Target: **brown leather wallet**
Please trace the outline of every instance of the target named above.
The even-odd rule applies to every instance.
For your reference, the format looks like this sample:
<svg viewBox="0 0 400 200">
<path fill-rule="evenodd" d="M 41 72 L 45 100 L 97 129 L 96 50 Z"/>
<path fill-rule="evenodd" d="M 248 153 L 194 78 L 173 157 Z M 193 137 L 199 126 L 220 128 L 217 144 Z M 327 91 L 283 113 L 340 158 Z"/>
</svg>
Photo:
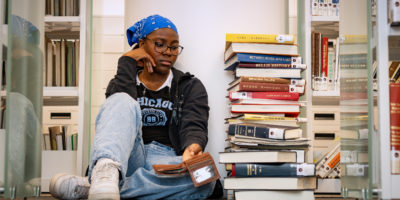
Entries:
<svg viewBox="0 0 400 200">
<path fill-rule="evenodd" d="M 190 175 L 192 180 L 195 187 L 199 187 L 200 186 L 211 182 L 220 178 L 219 174 L 214 161 L 211 155 L 207 152 L 195 157 L 185 161 L 179 164 L 169 165 L 153 165 L 155 172 L 160 175 L 175 176 L 184 175 L 187 171 Z"/>
</svg>

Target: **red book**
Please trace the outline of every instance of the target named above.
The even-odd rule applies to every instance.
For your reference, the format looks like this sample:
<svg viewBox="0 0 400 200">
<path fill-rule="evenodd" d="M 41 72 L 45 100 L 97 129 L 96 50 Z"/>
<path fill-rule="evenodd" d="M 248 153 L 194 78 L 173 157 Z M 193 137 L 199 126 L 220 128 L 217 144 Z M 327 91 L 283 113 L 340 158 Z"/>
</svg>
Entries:
<svg viewBox="0 0 400 200">
<path fill-rule="evenodd" d="M 305 65 L 299 64 L 290 64 L 272 63 L 239 63 L 237 67 L 242 68 L 298 68 L 302 69 L 305 68 Z"/>
<path fill-rule="evenodd" d="M 390 96 L 390 136 L 391 140 L 390 144 L 391 152 L 391 172 L 394 174 L 400 174 L 400 83 L 390 83 L 390 92 L 389 90 Z"/>
<path fill-rule="evenodd" d="M 321 54 L 322 58 L 322 75 L 323 77 L 327 77 L 328 71 L 328 39 L 327 37 L 323 37 L 322 40 L 322 56 Z"/>
<path fill-rule="evenodd" d="M 236 85 L 235 85 L 228 89 L 228 91 L 233 92 L 241 91 L 260 92 L 298 92 L 303 93 L 304 91 L 304 86 L 300 86 L 285 84 L 266 83 L 256 82 L 240 82 Z"/>
<path fill-rule="evenodd" d="M 231 101 L 241 99 L 268 99 L 285 100 L 289 100 L 298 101 L 299 99 L 299 93 L 293 92 L 294 93 L 290 92 L 230 92 L 229 94 L 229 98 Z"/>
</svg>

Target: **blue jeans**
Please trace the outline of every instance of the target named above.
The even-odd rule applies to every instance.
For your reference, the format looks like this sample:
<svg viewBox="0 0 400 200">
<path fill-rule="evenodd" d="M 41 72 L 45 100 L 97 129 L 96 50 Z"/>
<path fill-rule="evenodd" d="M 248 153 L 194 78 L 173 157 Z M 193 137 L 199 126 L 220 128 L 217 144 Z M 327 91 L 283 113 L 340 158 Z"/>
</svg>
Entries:
<svg viewBox="0 0 400 200">
<path fill-rule="evenodd" d="M 125 93 L 116 93 L 106 99 L 101 108 L 96 120 L 96 132 L 92 148 L 89 174 L 90 178 L 95 163 L 101 158 L 109 158 L 121 164 L 119 170 L 121 175 L 120 184 L 120 190 L 121 198 L 154 199 L 204 199 L 212 194 L 215 182 L 195 188 L 189 175 L 178 177 L 166 177 L 155 174 L 152 164 L 177 164 L 181 162 L 182 157 L 176 155 L 172 148 L 154 141 L 152 143 L 144 145 L 142 138 L 141 111 L 138 102 Z"/>
</svg>

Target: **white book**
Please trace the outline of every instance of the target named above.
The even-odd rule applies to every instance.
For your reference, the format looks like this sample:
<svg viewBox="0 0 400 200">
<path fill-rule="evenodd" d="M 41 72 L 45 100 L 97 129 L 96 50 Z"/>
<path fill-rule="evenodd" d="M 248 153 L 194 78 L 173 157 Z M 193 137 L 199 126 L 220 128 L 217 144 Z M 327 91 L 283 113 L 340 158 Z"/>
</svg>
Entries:
<svg viewBox="0 0 400 200">
<path fill-rule="evenodd" d="M 239 191 L 235 191 L 234 196 L 235 194 L 235 200 L 269 200 L 273 199 L 286 200 L 294 200 L 292 199 L 301 200 L 310 200 L 314 199 L 314 191 L 273 191 L 261 190 L 263 191 L 258 190 L 246 191 L 241 190 Z"/>
<path fill-rule="evenodd" d="M 301 78 L 301 69 L 281 69 L 261 68 L 255 68 L 257 69 L 251 68 L 236 68 L 235 72 L 235 76 L 238 77 L 244 76 L 263 77 L 282 78 Z"/>
<path fill-rule="evenodd" d="M 54 76 L 55 82 L 55 86 L 61 86 L 61 42 L 59 41 L 55 41 L 55 78 Z"/>
<path fill-rule="evenodd" d="M 316 177 L 262 177 L 240 178 L 226 177 L 224 180 L 224 189 L 233 189 L 240 190 L 238 189 L 261 190 L 295 190 L 316 189 L 316 184 L 317 182 Z"/>
<path fill-rule="evenodd" d="M 297 162 L 296 155 L 297 157 L 297 153 L 292 151 L 238 151 L 234 152 L 220 152 L 219 155 L 219 163 L 272 163 Z"/>
<path fill-rule="evenodd" d="M 226 62 L 229 58 L 230 58 L 237 53 L 249 53 L 262 54 L 281 55 L 294 56 L 298 56 L 298 47 L 297 45 L 281 44 L 277 44 L 255 43 L 232 43 L 229 47 L 225 52 L 224 58 Z"/>
</svg>

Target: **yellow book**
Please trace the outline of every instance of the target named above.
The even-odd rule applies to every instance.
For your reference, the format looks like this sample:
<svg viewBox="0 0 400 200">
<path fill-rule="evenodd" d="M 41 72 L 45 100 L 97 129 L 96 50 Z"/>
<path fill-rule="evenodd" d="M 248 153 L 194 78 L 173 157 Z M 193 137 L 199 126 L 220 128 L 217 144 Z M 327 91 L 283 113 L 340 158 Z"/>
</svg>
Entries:
<svg viewBox="0 0 400 200">
<path fill-rule="evenodd" d="M 343 42 L 343 44 L 348 44 L 361 43 L 365 43 L 366 45 L 367 41 L 367 35 L 342 35 L 341 38 Z"/>
<path fill-rule="evenodd" d="M 226 49 L 229 47 L 230 43 L 234 42 L 241 43 L 271 43 L 280 44 L 278 43 L 285 44 L 294 44 L 295 40 L 295 39 L 294 35 L 288 34 L 243 34 L 227 33 L 226 36 Z"/>
</svg>

